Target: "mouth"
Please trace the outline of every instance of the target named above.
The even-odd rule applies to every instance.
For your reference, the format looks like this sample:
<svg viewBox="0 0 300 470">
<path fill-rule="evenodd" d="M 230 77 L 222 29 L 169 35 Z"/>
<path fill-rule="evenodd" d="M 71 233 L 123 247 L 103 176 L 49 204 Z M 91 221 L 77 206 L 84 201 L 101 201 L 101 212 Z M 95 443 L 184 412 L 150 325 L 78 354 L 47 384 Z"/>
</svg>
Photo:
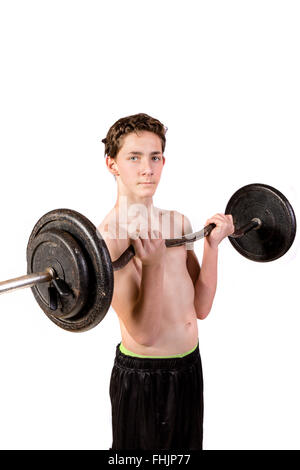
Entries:
<svg viewBox="0 0 300 470">
<path fill-rule="evenodd" d="M 147 185 L 151 185 L 155 183 L 149 182 L 142 182 L 138 184 Z"/>
</svg>

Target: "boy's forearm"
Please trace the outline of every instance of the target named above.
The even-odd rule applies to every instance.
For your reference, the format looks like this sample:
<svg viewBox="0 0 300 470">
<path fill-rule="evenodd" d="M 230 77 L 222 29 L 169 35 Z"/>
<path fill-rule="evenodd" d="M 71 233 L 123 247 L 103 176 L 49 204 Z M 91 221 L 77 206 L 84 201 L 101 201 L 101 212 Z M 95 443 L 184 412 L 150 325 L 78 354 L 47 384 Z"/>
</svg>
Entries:
<svg viewBox="0 0 300 470">
<path fill-rule="evenodd" d="M 218 247 L 211 247 L 206 239 L 204 241 L 204 247 L 202 263 L 200 273 L 195 285 L 195 307 L 198 319 L 204 319 L 210 312 L 216 291 L 217 283 L 217 274 L 218 252 Z"/>
<path fill-rule="evenodd" d="M 164 268 L 164 264 L 156 264 L 154 265 L 142 266 L 142 273 L 140 291 L 139 296 L 133 311 L 133 318 L 139 332 L 138 336 L 141 342 L 145 345 L 151 345 L 152 342 L 156 337 L 159 332 L 162 312 L 162 303 Z"/>
</svg>

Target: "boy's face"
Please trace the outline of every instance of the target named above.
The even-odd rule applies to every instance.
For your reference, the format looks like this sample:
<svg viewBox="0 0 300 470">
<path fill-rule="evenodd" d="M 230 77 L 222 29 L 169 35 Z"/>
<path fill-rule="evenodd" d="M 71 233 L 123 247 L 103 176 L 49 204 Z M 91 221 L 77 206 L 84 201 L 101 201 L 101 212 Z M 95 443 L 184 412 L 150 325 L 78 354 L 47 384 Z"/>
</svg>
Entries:
<svg viewBox="0 0 300 470">
<path fill-rule="evenodd" d="M 148 131 L 138 131 L 137 135 L 134 131 L 123 138 L 123 144 L 115 159 L 107 158 L 107 165 L 110 171 L 116 175 L 119 191 L 123 194 L 131 195 L 141 199 L 150 197 L 154 194 L 160 180 L 162 169 L 165 163 L 165 159 L 162 153 L 162 144 L 158 135 Z"/>
</svg>

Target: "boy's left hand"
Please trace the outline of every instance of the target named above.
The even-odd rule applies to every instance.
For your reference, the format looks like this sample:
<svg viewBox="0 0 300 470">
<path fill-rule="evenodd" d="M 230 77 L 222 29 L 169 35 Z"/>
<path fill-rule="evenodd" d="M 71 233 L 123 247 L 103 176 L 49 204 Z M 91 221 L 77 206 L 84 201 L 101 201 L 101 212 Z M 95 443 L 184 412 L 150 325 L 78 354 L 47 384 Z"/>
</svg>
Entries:
<svg viewBox="0 0 300 470">
<path fill-rule="evenodd" d="M 206 221 L 205 226 L 211 223 L 217 224 L 216 226 L 206 238 L 207 241 L 211 247 L 216 248 L 222 240 L 233 233 L 234 233 L 235 229 L 233 221 L 232 215 L 227 215 L 218 213 L 211 218 Z"/>
</svg>

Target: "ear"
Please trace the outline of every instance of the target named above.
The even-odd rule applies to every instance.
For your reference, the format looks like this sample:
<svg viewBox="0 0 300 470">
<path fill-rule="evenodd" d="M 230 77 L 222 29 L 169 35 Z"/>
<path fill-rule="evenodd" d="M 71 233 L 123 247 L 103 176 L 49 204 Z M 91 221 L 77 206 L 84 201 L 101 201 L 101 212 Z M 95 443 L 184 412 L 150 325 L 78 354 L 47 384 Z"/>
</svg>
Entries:
<svg viewBox="0 0 300 470">
<path fill-rule="evenodd" d="M 165 158 L 163 154 L 162 158 L 163 166 L 165 163 Z"/>
<path fill-rule="evenodd" d="M 107 156 L 106 159 L 106 164 L 109 171 L 111 173 L 115 176 L 118 176 L 119 174 L 118 166 L 116 160 L 116 159 L 109 156 Z"/>
</svg>

